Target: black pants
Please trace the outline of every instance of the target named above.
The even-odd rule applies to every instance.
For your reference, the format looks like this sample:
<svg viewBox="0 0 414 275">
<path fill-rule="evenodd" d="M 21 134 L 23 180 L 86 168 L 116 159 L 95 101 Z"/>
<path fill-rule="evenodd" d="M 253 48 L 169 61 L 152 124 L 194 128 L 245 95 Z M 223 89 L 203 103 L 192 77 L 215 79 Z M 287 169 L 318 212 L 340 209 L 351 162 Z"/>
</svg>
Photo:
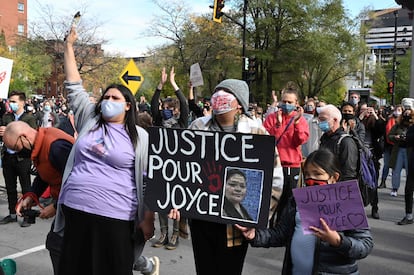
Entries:
<svg viewBox="0 0 414 275">
<path fill-rule="evenodd" d="M 210 275 L 215 274 L 219 275 L 223 274 L 230 275 L 241 275 L 248 246 L 246 240 L 241 246 L 227 247 L 227 240 L 226 225 L 222 224 L 198 220 L 192 220 L 189 222 L 190 226 L 192 244 L 197 275 Z"/>
<path fill-rule="evenodd" d="M 62 250 L 59 265 L 59 275 L 65 275 L 132 275 L 133 259 L 133 232 L 134 222 L 119 220 L 88 213 L 70 208 L 64 205 L 62 205 L 65 218 L 65 225 Z"/>
<path fill-rule="evenodd" d="M 5 154 L 2 160 L 3 170 L 3 174 L 7 191 L 9 214 L 16 214 L 15 208 L 17 203 L 17 178 L 19 178 L 22 194 L 24 194 L 30 190 L 31 184 L 30 172 L 31 164 L 31 158 L 21 158 L 14 154 L 5 153 Z"/>
<path fill-rule="evenodd" d="M 371 206 L 373 211 L 378 211 L 378 191 L 376 187 L 375 190 L 372 191 Z M 381 157 L 374 154 L 374 150 L 372 149 L 370 149 L 371 151 L 374 155 L 374 164 L 376 171 L 376 180 L 377 178 L 376 186 L 378 186 L 379 174 L 380 167 L 380 163 L 379 161 Z"/>
<path fill-rule="evenodd" d="M 414 166 L 412 162 L 414 162 L 413 156 L 412 155 L 410 160 L 409 158 L 409 163 L 407 171 L 407 175 L 405 189 L 405 204 L 406 214 L 412 214 L 413 206 L 413 201 L 414 181 L 414 175 L 413 166 Z"/>
<path fill-rule="evenodd" d="M 54 232 L 53 233 L 54 225 L 54 221 L 53 221 L 49 232 L 46 239 L 46 248 L 48 249 L 49 253 L 51 259 L 54 272 L 54 275 L 57 275 L 58 273 L 59 262 L 61 254 L 63 241 L 63 237 Z"/>
<path fill-rule="evenodd" d="M 300 168 L 283 167 L 283 172 L 284 180 L 283 189 L 277 209 L 277 219 L 275 220 L 279 221 L 280 215 L 282 210 L 286 205 L 288 201 L 288 200 L 293 194 L 292 195 L 292 190 L 297 187 L 298 180 L 300 175 Z"/>
</svg>

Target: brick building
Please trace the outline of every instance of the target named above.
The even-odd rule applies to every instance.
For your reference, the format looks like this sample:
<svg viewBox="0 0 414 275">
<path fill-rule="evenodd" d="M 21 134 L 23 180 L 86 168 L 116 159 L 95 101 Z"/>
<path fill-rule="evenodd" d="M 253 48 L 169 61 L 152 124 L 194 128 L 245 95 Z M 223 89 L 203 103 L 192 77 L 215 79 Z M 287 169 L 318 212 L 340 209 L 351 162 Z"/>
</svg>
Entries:
<svg viewBox="0 0 414 275">
<path fill-rule="evenodd" d="M 10 49 L 15 45 L 18 37 L 20 36 L 27 37 L 27 31 L 28 27 L 27 18 L 27 0 L 2 0 L 0 6 L 0 33 L 5 35 L 6 43 Z"/>
</svg>

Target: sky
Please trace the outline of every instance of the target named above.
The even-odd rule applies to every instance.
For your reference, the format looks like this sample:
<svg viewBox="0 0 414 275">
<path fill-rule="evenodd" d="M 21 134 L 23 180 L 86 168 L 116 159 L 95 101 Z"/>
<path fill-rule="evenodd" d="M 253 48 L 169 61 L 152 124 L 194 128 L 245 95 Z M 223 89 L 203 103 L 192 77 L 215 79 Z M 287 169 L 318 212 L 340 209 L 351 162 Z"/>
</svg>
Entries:
<svg viewBox="0 0 414 275">
<path fill-rule="evenodd" d="M 90 20 L 95 19 L 103 23 L 99 33 L 103 37 L 109 41 L 107 45 L 103 45 L 103 49 L 108 53 L 120 53 L 126 57 L 142 56 L 152 47 L 164 44 L 166 41 L 159 38 L 149 37 L 144 35 L 145 32 L 151 29 L 151 23 L 158 15 L 162 13 L 152 0 L 121 0 L 117 1 L 109 0 L 72 0 L 68 1 L 62 0 L 28 0 L 28 23 L 39 21 L 39 11 L 40 7 L 49 6 L 58 16 L 75 14 L 77 10 L 82 10 L 87 4 L 86 12 L 82 17 Z M 365 7 L 369 7 L 373 9 L 383 9 L 387 8 L 398 7 L 394 0 L 343 0 L 345 8 L 347 9 L 352 17 L 357 16 Z M 208 6 L 213 4 L 214 0 L 184 0 L 188 5 L 190 12 L 204 14 L 213 12 Z M 174 0 L 161 0 L 163 4 Z"/>
</svg>

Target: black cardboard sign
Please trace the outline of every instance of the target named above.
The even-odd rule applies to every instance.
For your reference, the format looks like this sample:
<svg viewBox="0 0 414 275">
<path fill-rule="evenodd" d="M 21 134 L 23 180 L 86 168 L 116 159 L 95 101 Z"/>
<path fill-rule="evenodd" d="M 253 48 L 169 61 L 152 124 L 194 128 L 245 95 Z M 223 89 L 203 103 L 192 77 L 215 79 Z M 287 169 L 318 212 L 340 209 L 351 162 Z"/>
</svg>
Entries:
<svg viewBox="0 0 414 275">
<path fill-rule="evenodd" d="M 145 201 L 151 210 L 167 214 L 172 208 L 178 208 L 183 217 L 198 219 L 221 223 L 237 223 L 245 226 L 263 228 L 267 226 L 270 199 L 273 173 L 275 140 L 273 136 L 250 134 L 233 133 L 151 127 L 149 131 L 150 139 L 147 178 L 147 185 L 145 193 Z M 239 173 L 239 177 L 233 175 L 226 184 L 226 176 Z M 230 204 L 228 203 L 242 199 L 241 204 Z M 245 183 L 240 175 L 240 171 L 244 176 Z"/>
</svg>

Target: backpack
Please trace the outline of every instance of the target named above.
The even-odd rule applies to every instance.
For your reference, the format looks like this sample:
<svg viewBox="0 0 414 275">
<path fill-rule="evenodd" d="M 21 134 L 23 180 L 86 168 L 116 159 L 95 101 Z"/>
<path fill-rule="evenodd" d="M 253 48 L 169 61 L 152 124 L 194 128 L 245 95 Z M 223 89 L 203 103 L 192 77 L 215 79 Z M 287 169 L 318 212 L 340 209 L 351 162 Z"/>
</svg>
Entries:
<svg viewBox="0 0 414 275">
<path fill-rule="evenodd" d="M 377 174 L 374 160 L 374 156 L 368 147 L 366 147 L 362 141 L 357 137 L 352 135 L 346 134 L 342 134 L 337 143 L 337 152 L 339 152 L 341 142 L 343 138 L 348 137 L 352 138 L 357 146 L 359 157 L 358 155 L 357 172 L 357 178 L 359 187 L 361 194 L 362 199 L 364 206 L 369 205 L 373 198 L 378 183 L 377 180 Z"/>
</svg>

